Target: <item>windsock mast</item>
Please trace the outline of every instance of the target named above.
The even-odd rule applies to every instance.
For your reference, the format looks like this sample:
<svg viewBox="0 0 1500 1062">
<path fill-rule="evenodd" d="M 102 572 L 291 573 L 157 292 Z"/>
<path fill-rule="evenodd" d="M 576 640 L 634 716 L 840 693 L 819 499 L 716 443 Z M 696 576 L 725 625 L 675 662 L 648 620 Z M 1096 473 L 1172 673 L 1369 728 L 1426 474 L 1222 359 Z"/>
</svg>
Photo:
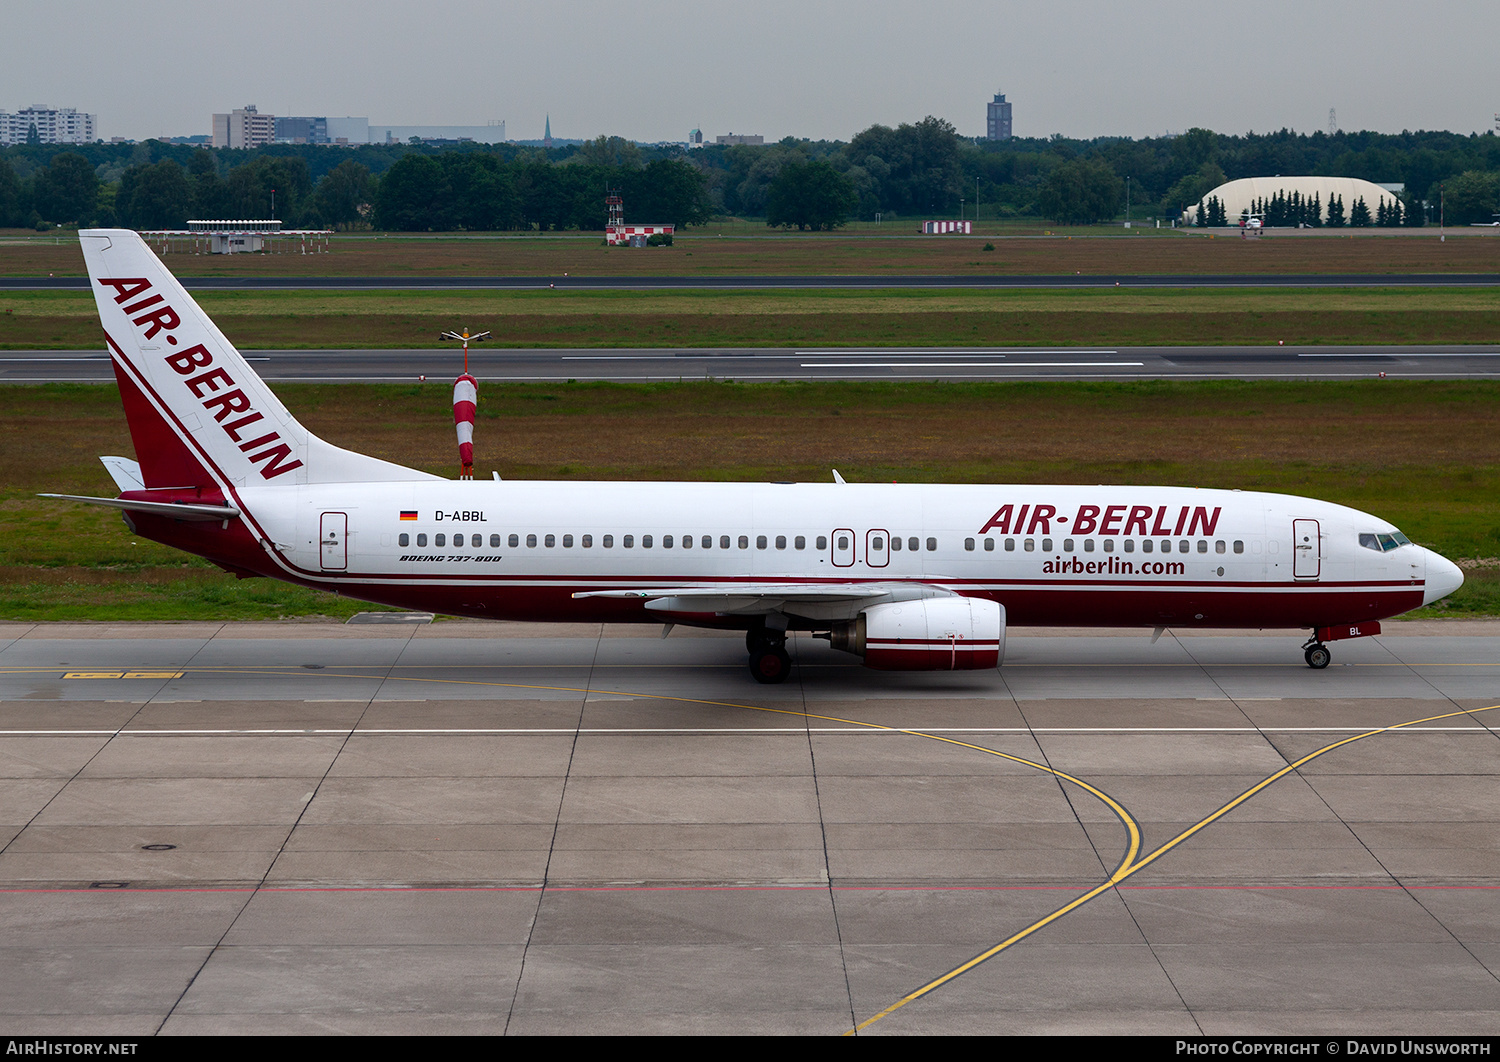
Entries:
<svg viewBox="0 0 1500 1062">
<path fill-rule="evenodd" d="M 470 342 L 480 342 L 490 338 L 490 331 L 472 334 L 465 328 L 462 332 L 441 332 L 440 339 L 462 341 L 464 357 L 463 372 L 455 379 L 454 394 L 454 419 L 459 449 L 461 468 L 460 479 L 469 480 L 473 479 L 473 431 L 477 401 L 477 380 L 468 373 L 468 347 Z"/>
</svg>

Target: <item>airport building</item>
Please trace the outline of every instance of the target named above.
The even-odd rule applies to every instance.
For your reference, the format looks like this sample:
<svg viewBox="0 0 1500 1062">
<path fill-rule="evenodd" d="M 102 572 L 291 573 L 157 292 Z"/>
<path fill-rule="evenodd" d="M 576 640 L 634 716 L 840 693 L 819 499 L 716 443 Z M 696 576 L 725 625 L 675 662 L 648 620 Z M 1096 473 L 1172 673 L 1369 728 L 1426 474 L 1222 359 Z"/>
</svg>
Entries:
<svg viewBox="0 0 1500 1062">
<path fill-rule="evenodd" d="M 987 106 L 987 139 L 994 141 L 1007 140 L 1012 137 L 1012 104 L 1007 102 L 1003 93 L 997 93 L 994 98 Z"/>
<path fill-rule="evenodd" d="M 39 103 L 15 112 L 0 110 L 0 147 L 28 143 L 33 127 L 42 144 L 73 144 L 92 143 L 96 138 L 96 116 L 78 111 L 73 108 L 53 108 Z"/>
<path fill-rule="evenodd" d="M 1297 192 L 1305 203 L 1317 196 L 1322 216 L 1326 221 L 1328 205 L 1332 197 L 1339 196 L 1347 216 L 1356 200 L 1363 198 L 1373 218 L 1382 200 L 1389 206 L 1398 200 L 1396 192 L 1380 185 L 1357 178 L 1312 176 L 1277 176 L 1237 179 L 1218 186 L 1203 196 L 1203 203 L 1215 197 L 1219 200 L 1231 225 L 1237 225 L 1242 213 L 1253 212 L 1253 203 L 1270 201 L 1282 192 L 1288 199 Z M 1195 204 L 1183 204 L 1182 224 L 1196 224 L 1197 208 Z"/>
<path fill-rule="evenodd" d="M 368 117 L 290 116 L 275 118 L 275 142 L 280 143 L 328 145 L 362 145 L 370 142 Z"/>
<path fill-rule="evenodd" d="M 407 143 L 414 137 L 420 141 L 471 141 L 477 143 L 498 144 L 506 141 L 506 127 L 504 119 L 483 125 L 413 125 L 405 126 L 378 124 L 369 128 L 369 142 L 391 144 Z"/>
<path fill-rule="evenodd" d="M 272 115 L 259 113 L 255 105 L 248 105 L 225 114 L 212 115 L 213 129 L 212 147 L 218 148 L 249 149 L 272 143 L 276 140 L 276 118 Z"/>
</svg>

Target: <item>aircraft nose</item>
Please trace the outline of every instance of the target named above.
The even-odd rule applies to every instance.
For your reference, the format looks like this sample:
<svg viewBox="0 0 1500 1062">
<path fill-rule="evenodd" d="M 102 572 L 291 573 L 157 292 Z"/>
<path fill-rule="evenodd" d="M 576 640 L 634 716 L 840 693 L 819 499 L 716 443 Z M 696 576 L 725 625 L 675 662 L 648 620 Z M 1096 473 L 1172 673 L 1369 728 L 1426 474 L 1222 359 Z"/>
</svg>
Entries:
<svg viewBox="0 0 1500 1062">
<path fill-rule="evenodd" d="M 1465 578 L 1457 565 L 1433 551 L 1426 549 L 1426 584 L 1423 603 L 1430 604 L 1453 593 L 1461 587 Z"/>
</svg>

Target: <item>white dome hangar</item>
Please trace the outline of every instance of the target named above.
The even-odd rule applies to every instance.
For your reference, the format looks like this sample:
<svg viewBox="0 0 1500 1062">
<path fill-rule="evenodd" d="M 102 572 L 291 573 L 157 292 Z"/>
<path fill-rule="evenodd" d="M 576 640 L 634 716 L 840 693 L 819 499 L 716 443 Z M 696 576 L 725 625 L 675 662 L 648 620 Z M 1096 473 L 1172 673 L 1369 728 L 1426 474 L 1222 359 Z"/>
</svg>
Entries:
<svg viewBox="0 0 1500 1062">
<path fill-rule="evenodd" d="M 1288 198 L 1298 192 L 1305 202 L 1317 195 L 1325 222 L 1329 202 L 1334 195 L 1340 198 L 1347 218 L 1356 200 L 1363 197 L 1373 219 L 1380 201 L 1387 201 L 1388 206 L 1397 200 L 1395 193 L 1369 181 L 1357 178 L 1313 176 L 1278 176 L 1269 177 L 1243 178 L 1227 182 L 1204 194 L 1202 201 L 1206 204 L 1211 197 L 1216 197 L 1222 203 L 1230 225 L 1237 224 L 1242 213 L 1253 211 L 1252 204 L 1257 201 L 1269 201 L 1281 192 Z M 1183 223 L 1196 224 L 1197 204 L 1191 204 L 1183 211 Z"/>
</svg>

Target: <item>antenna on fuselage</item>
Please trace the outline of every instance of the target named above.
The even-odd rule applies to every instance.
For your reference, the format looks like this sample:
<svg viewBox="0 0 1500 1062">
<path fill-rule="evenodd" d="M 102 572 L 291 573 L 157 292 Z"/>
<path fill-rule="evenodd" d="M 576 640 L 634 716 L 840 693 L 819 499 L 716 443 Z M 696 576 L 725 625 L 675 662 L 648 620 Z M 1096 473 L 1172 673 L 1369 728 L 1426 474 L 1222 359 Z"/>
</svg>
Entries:
<svg viewBox="0 0 1500 1062">
<path fill-rule="evenodd" d="M 473 432 L 477 398 L 477 380 L 468 372 L 468 348 L 470 342 L 481 342 L 490 338 L 490 331 L 471 335 L 465 328 L 461 333 L 452 331 L 440 333 L 440 340 L 460 340 L 463 345 L 463 372 L 456 378 L 454 388 L 454 417 L 461 464 L 460 480 L 473 480 Z"/>
</svg>

